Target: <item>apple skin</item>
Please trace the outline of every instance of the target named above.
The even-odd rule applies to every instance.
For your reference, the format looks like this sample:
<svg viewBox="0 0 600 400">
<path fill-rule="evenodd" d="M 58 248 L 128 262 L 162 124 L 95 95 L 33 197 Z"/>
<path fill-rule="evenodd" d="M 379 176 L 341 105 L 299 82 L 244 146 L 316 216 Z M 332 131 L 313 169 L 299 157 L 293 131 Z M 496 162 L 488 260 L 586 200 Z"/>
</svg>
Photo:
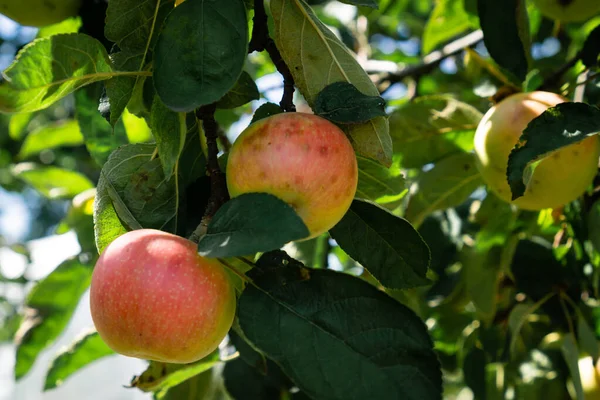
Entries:
<svg viewBox="0 0 600 400">
<path fill-rule="evenodd" d="M 475 136 L 475 150 L 477 166 L 489 189 L 506 202 L 511 202 L 511 193 L 506 176 L 509 154 L 517 143 L 523 131 L 531 120 L 543 113 L 546 109 L 568 100 L 554 93 L 537 91 L 529 93 L 521 93 L 510 96 L 491 108 L 479 123 Z M 524 195 L 511 203 L 528 210 L 538 210 L 546 208 L 555 208 L 570 202 L 582 195 L 592 181 L 597 171 L 600 152 L 600 142 L 596 135 L 554 152 L 539 163 L 533 173 Z"/>
<path fill-rule="evenodd" d="M 278 114 L 268 117 L 251 124 L 238 138 L 233 145 L 227 161 L 227 184 L 231 198 L 245 193 L 260 192 L 272 194 L 292 206 L 305 223 L 311 234 L 306 239 L 313 238 L 330 229 L 342 218 L 349 208 L 356 192 L 358 177 L 357 161 L 352 145 L 341 129 L 325 119 L 312 114 L 294 112 Z"/>
<path fill-rule="evenodd" d="M 533 0 L 533 2 L 543 15 L 549 18 L 559 20 L 565 22 L 573 22 L 586 20 L 600 13 L 600 1 L 596 0 Z"/>
<path fill-rule="evenodd" d="M 0 13 L 1 13 L 22 25 L 39 27 L 57 23 L 67 18 L 77 15 L 79 9 L 83 0 L 0 0 Z"/>
<path fill-rule="evenodd" d="M 223 267 L 217 260 L 204 258 L 198 255 L 196 244 L 184 238 L 157 230 L 142 229 L 129 232 L 119 237 L 107 246 L 97 261 L 92 277 L 90 293 L 90 304 L 93 321 L 100 336 L 114 351 L 127 356 L 170 363 L 189 363 L 201 359 L 216 349 L 232 325 L 236 306 L 234 289 Z"/>
</svg>

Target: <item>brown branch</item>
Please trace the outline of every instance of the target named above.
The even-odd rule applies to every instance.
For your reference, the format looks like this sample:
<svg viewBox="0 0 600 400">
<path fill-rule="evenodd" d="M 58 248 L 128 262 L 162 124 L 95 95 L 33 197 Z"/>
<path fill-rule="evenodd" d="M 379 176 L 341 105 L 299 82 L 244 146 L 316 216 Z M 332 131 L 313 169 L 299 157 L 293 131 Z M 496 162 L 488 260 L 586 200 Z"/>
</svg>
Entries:
<svg viewBox="0 0 600 400">
<path fill-rule="evenodd" d="M 208 155 L 207 160 L 207 171 L 210 177 L 210 182 L 211 188 L 209 200 L 204 215 L 200 224 L 191 236 L 190 240 L 197 242 L 206 231 L 208 225 L 211 219 L 222 205 L 229 200 L 229 195 L 226 183 L 225 174 L 220 168 L 218 160 L 218 153 L 219 151 L 217 141 L 219 137 L 219 128 L 214 116 L 216 109 L 216 104 L 214 103 L 209 105 L 203 106 L 196 110 L 196 115 L 197 119 L 202 121 L 204 134 L 206 138 Z"/>
<path fill-rule="evenodd" d="M 424 56 L 422 62 L 416 65 L 408 67 L 398 72 L 393 72 L 386 74 L 379 79 L 378 86 L 388 81 L 389 85 L 381 92 L 384 92 L 393 84 L 401 81 L 409 77 L 418 78 L 430 72 L 438 66 L 444 59 L 457 54 L 467 48 L 474 46 L 483 40 L 483 33 L 480 29 L 466 35 L 448 44 L 441 49 Z"/>
<path fill-rule="evenodd" d="M 266 50 L 279 73 L 283 76 L 284 84 L 284 89 L 282 99 L 280 103 L 280 107 L 287 112 L 297 111 L 293 102 L 294 86 L 294 80 L 290 70 L 283 59 L 273 39 L 269 36 L 266 12 L 264 6 L 264 0 L 254 0 L 254 7 L 253 28 L 252 37 L 249 44 L 249 53 L 256 51 L 260 52 Z"/>
</svg>

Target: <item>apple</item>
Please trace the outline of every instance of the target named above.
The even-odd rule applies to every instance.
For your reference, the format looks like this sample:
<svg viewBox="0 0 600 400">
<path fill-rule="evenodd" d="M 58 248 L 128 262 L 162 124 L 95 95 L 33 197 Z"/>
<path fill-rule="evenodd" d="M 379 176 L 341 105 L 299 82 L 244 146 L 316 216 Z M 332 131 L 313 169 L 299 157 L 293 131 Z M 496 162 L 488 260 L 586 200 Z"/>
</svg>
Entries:
<svg viewBox="0 0 600 400">
<path fill-rule="evenodd" d="M 236 306 L 234 289 L 222 264 L 214 259 L 204 258 L 198 255 L 196 244 L 179 236 L 152 229 L 141 229 L 129 232 L 117 238 L 107 246 L 96 263 L 91 282 L 90 297 L 91 314 L 96 328 L 101 338 L 115 351 L 126 356 L 171 363 L 189 363 L 201 359 L 216 349 L 232 325 Z"/>
<path fill-rule="evenodd" d="M 293 112 L 274 115 L 257 121 L 244 130 L 233 145 L 227 161 L 227 185 L 232 198 L 245 193 L 260 192 L 272 194 L 292 206 L 305 223 L 310 232 L 309 238 L 313 238 L 330 229 L 342 218 L 349 208 L 356 192 L 358 177 L 357 161 L 352 145 L 342 130 L 332 123 L 318 116 L 306 113 Z"/>
<path fill-rule="evenodd" d="M 521 93 L 510 96 L 491 108 L 484 116 L 477 128 L 474 141 L 477 166 L 489 189 L 506 202 L 511 202 L 511 192 L 506 176 L 509 154 L 517 143 L 523 131 L 531 120 L 543 113 L 546 109 L 568 100 L 554 93 L 538 91 L 529 93 Z M 592 181 L 597 171 L 600 152 L 600 142 L 595 135 L 577 143 L 570 145 L 552 153 L 538 164 L 530 178 L 524 195 L 513 202 L 517 206 L 529 210 L 538 210 L 546 208 L 555 208 L 570 202 L 582 195 Z"/>
<path fill-rule="evenodd" d="M 0 0 L 0 13 L 17 22 L 22 25 L 39 27 L 57 23 L 69 17 L 76 16 L 83 0 Z"/>
<path fill-rule="evenodd" d="M 583 21 L 599 14 L 600 12 L 600 1 L 596 0 L 533 0 L 534 3 L 543 15 L 549 18 L 567 22 Z"/>
</svg>

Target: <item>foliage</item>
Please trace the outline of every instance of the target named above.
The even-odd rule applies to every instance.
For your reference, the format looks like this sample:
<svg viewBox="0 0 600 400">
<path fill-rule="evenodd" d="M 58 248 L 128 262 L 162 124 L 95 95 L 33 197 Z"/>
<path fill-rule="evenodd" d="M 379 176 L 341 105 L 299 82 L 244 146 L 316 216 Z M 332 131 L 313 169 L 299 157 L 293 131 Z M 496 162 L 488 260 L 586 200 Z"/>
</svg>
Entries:
<svg viewBox="0 0 600 400">
<path fill-rule="evenodd" d="M 113 240 L 127 231 L 143 228 L 161 229 L 196 241 L 201 255 L 220 258 L 237 284 L 238 309 L 234 325 L 219 351 L 193 364 L 175 365 L 152 362 L 130 385 L 160 398 L 305 399 L 453 399 L 470 392 L 478 399 L 584 399 L 589 386 L 579 358 L 599 358 L 600 320 L 600 175 L 578 199 L 555 210 L 523 211 L 488 192 L 473 159 L 474 133 L 484 113 L 494 103 L 518 91 L 545 90 L 561 94 L 573 102 L 552 107 L 530 123 L 510 157 L 506 175 L 515 199 L 525 192 L 527 171 L 557 150 L 600 132 L 600 15 L 583 22 L 557 22 L 544 17 L 531 0 L 346 0 L 341 3 L 324 0 L 186 0 L 175 7 L 174 0 L 83 1 L 79 16 L 39 30 L 37 39 L 24 43 L 0 81 L 0 192 L 27 196 L 34 215 L 27 235 L 16 240 L 0 229 L 0 250 L 28 254 L 31 239 L 74 231 L 82 252 L 60 264 L 47 277 L 32 283 L 26 273 L 9 275 L 0 251 L 0 341 L 16 341 L 15 379 L 21 379 L 31 369 L 40 353 L 62 333 L 87 287 L 97 255 Z M 273 195 L 254 193 L 229 199 L 223 180 L 228 153 L 237 134 L 251 122 L 293 110 L 318 114 L 339 126 L 347 134 L 357 155 L 359 183 L 355 198 L 346 215 L 327 234 L 305 241 L 308 230 L 293 208 Z M 113 353 L 94 332 L 86 332 L 52 359 L 43 388 L 48 391 L 77 378 L 75 372 Z M 9 286 L 21 290 L 24 301 L 15 301 L 7 295 Z"/>
</svg>

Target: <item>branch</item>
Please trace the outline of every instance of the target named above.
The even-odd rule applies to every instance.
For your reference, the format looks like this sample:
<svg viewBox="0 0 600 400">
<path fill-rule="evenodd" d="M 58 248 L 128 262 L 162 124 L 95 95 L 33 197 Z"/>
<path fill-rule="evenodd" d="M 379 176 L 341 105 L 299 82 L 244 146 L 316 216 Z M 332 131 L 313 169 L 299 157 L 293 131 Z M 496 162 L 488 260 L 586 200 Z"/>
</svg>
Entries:
<svg viewBox="0 0 600 400">
<path fill-rule="evenodd" d="M 563 75 L 570 69 L 575 66 L 582 56 L 582 52 L 580 50 L 572 59 L 568 61 L 557 70 L 553 74 L 546 78 L 538 90 L 545 90 L 552 89 L 560 80 Z"/>
<path fill-rule="evenodd" d="M 457 54 L 465 49 L 473 46 L 483 40 L 483 33 L 480 29 L 449 43 L 440 50 L 435 51 L 425 56 L 420 64 L 408 67 L 397 72 L 389 72 L 379 79 L 378 84 L 379 85 L 385 82 L 390 82 L 388 87 L 395 83 L 401 81 L 408 77 L 413 77 L 417 78 L 428 73 L 437 67 L 444 59 Z M 387 90 L 386 87 L 383 91 Z"/>
<path fill-rule="evenodd" d="M 264 6 L 264 0 L 254 0 L 254 7 L 253 28 L 252 37 L 249 44 L 249 52 L 266 50 L 279 73 L 283 76 L 284 84 L 284 90 L 280 106 L 285 112 L 290 112 L 297 111 L 293 102 L 294 84 L 294 80 L 288 67 L 283 59 L 272 38 L 269 36 L 266 12 Z"/>
<path fill-rule="evenodd" d="M 217 142 L 219 135 L 219 129 L 214 116 L 216 109 L 216 104 L 214 103 L 209 105 L 203 106 L 196 110 L 196 116 L 198 120 L 202 120 L 204 134 L 206 138 L 208 154 L 207 165 L 207 171 L 210 177 L 211 189 L 207 207 L 204 215 L 200 224 L 191 236 L 190 240 L 197 242 L 206 231 L 209 222 L 221 206 L 230 199 L 226 183 L 225 174 L 221 170 L 218 161 L 218 146 Z"/>
</svg>

